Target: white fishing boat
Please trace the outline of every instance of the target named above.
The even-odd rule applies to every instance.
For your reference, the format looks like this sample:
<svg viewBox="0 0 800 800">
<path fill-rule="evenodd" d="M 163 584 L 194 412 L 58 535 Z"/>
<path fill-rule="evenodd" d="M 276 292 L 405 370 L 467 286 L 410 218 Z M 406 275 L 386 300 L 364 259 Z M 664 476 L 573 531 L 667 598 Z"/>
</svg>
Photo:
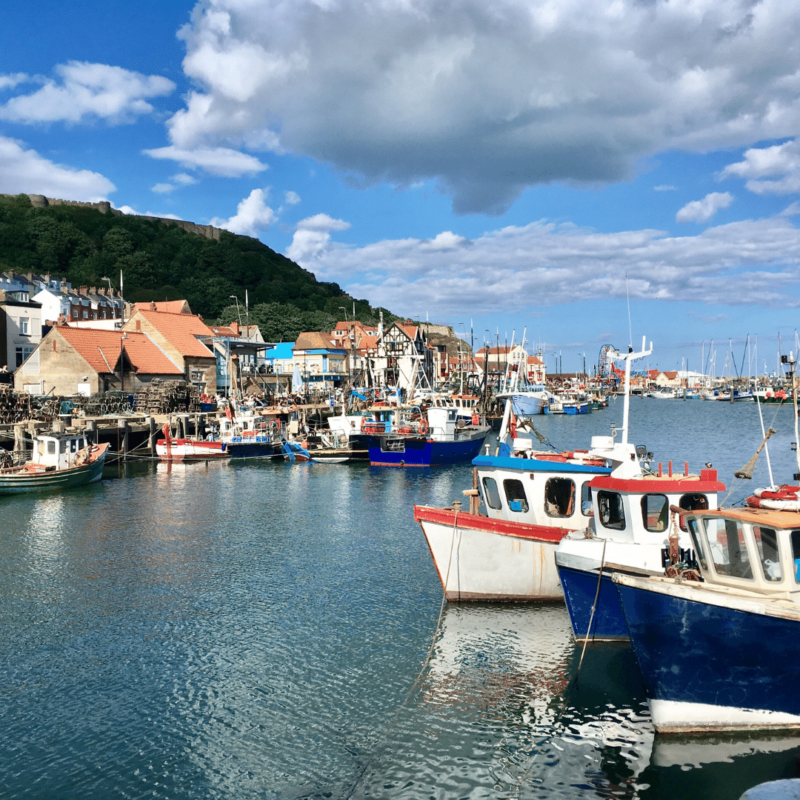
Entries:
<svg viewBox="0 0 800 800">
<path fill-rule="evenodd" d="M 37 434 L 34 438 L 31 458 L 20 464 L 14 464 L 11 454 L 7 454 L 0 462 L 0 494 L 46 491 L 77 487 L 101 480 L 106 454 L 109 447 L 108 443 L 91 445 L 83 432 Z"/>
</svg>

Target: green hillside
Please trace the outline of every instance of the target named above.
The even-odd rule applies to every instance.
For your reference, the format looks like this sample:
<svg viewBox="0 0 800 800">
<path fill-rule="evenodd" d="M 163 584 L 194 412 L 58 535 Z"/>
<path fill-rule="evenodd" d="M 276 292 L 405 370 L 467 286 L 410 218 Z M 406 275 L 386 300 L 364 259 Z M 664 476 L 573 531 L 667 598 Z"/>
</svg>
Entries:
<svg viewBox="0 0 800 800">
<path fill-rule="evenodd" d="M 109 277 L 117 289 L 121 270 L 124 277 L 124 296 L 129 302 L 187 299 L 193 311 L 207 319 L 228 322 L 237 318 L 230 296 L 235 294 L 243 307 L 246 289 L 250 297 L 250 322 L 259 325 L 267 341 L 293 340 L 300 330 L 329 330 L 343 317 L 340 307 L 346 307 L 350 319 L 355 301 L 355 318 L 365 322 L 376 322 L 379 312 L 366 301 L 349 297 L 336 283 L 318 282 L 313 274 L 255 239 L 223 231 L 217 241 L 154 219 L 119 215 L 79 206 L 55 205 L 34 208 L 26 194 L 13 197 L 0 197 L 0 271 L 49 273 L 67 278 L 74 287 L 107 285 L 101 278 Z M 397 318 L 383 310 L 387 322 Z"/>
</svg>

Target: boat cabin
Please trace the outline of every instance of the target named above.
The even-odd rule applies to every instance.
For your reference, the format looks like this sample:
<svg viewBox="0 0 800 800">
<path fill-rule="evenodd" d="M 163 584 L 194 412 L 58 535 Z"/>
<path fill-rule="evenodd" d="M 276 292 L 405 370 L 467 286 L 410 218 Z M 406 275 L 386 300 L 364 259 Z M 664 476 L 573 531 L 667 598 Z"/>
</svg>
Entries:
<svg viewBox="0 0 800 800">
<path fill-rule="evenodd" d="M 800 604 L 800 513 L 759 509 L 727 509 L 681 516 L 688 527 L 703 580 L 707 583 L 764 593 L 789 592 L 791 601 Z"/>
<path fill-rule="evenodd" d="M 656 541 L 661 542 L 669 535 L 670 506 L 676 506 L 687 511 L 713 509 L 717 508 L 717 493 L 726 489 L 717 479 L 717 471 L 712 469 L 702 469 L 700 475 L 687 473 L 670 475 L 644 474 L 637 478 L 622 479 L 611 476 L 600 476 L 591 481 L 589 488 L 595 536 L 607 538 L 619 543 L 646 544 Z M 684 522 L 680 529 L 685 533 L 686 527 Z"/>
<path fill-rule="evenodd" d="M 34 441 L 31 463 L 42 467 L 61 470 L 76 466 L 87 459 L 87 449 L 89 444 L 84 433 L 50 433 L 37 435 Z"/>
<path fill-rule="evenodd" d="M 603 464 L 589 464 L 553 453 L 552 457 L 533 458 L 481 455 L 473 460 L 473 465 L 478 468 L 479 487 L 488 517 L 513 522 L 578 530 L 589 526 L 592 515 L 590 483 L 597 477 L 610 474 L 611 469 Z"/>
<path fill-rule="evenodd" d="M 286 435 L 286 426 L 279 415 L 245 414 L 239 414 L 231 419 L 224 417 L 219 418 L 219 440 L 235 442 L 246 441 L 268 442 Z"/>
</svg>

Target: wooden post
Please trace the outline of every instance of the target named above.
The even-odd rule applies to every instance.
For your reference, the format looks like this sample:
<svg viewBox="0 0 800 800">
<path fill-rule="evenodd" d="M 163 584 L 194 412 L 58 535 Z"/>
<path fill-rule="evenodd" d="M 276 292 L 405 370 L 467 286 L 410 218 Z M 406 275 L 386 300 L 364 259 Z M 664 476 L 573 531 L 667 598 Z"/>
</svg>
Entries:
<svg viewBox="0 0 800 800">
<path fill-rule="evenodd" d="M 157 430 L 155 421 L 152 416 L 147 416 L 146 420 L 148 427 L 149 434 L 148 435 L 149 451 L 151 456 L 156 455 L 156 440 Z"/>
<path fill-rule="evenodd" d="M 120 443 L 119 450 L 122 454 L 124 459 L 128 452 L 129 440 L 129 427 L 127 419 L 119 418 L 118 421 L 118 435 Z"/>
<path fill-rule="evenodd" d="M 14 452 L 24 452 L 25 448 L 25 423 L 18 423 L 14 425 L 14 437 L 15 441 L 14 448 Z"/>
</svg>

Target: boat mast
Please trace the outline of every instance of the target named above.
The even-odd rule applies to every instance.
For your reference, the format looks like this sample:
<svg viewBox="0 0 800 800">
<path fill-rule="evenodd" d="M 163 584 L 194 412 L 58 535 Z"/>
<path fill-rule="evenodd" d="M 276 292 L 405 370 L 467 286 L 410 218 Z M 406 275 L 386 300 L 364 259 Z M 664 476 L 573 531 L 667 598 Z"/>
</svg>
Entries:
<svg viewBox="0 0 800 800">
<path fill-rule="evenodd" d="M 652 342 L 649 351 L 645 349 L 646 341 L 646 337 L 642 337 L 642 350 L 637 353 L 633 352 L 632 346 L 629 346 L 629 352 L 623 355 L 618 352 L 614 355 L 615 360 L 625 360 L 625 388 L 623 414 L 622 445 L 628 445 L 629 421 L 630 395 L 630 382 L 631 362 L 648 356 L 652 353 Z"/>
</svg>

